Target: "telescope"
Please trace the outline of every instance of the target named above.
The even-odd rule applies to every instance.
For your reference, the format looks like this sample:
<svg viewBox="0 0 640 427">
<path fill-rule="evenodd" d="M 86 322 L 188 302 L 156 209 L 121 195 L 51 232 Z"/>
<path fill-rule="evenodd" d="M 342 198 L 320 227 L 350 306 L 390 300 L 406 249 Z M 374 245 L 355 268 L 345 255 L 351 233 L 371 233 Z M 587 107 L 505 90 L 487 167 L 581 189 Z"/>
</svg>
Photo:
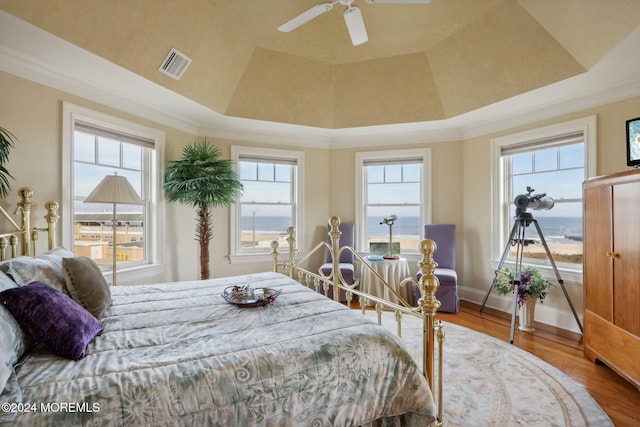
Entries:
<svg viewBox="0 0 640 427">
<path fill-rule="evenodd" d="M 384 224 L 391 225 L 397 220 L 397 216 L 396 215 L 392 215 L 384 219 L 380 222 L 380 225 Z"/>
<path fill-rule="evenodd" d="M 526 194 L 521 194 L 515 197 L 514 202 L 516 209 L 516 217 L 510 234 L 489 289 L 482 303 L 480 310 L 482 312 L 488 299 L 489 295 L 495 284 L 498 276 L 508 255 L 514 253 L 512 247 L 516 244 L 514 265 L 516 269 L 512 277 L 518 278 L 510 282 L 514 285 L 513 309 L 511 320 L 510 341 L 513 345 L 515 334 L 515 320 L 517 311 L 519 291 L 515 291 L 521 284 L 520 280 L 522 269 L 523 247 L 532 243 L 538 243 L 534 240 L 525 238 L 525 228 L 533 223 L 558 282 L 561 286 L 581 332 L 583 332 L 583 328 L 579 318 L 566 290 L 564 284 L 538 222 L 531 213 L 527 213 L 526 209 L 530 208 L 536 210 L 548 210 L 554 207 L 554 200 L 545 193 L 537 194 L 532 194 L 535 190 L 528 185 Z"/>
<path fill-rule="evenodd" d="M 399 257 L 393 254 L 392 230 L 393 223 L 399 218 L 395 215 L 391 215 L 388 217 L 383 219 L 380 223 L 380 225 L 385 224 L 389 225 L 389 239 L 388 254 L 383 256 L 384 259 L 397 260 Z"/>
<path fill-rule="evenodd" d="M 528 186 L 527 187 L 527 193 L 516 196 L 514 200 L 514 204 L 516 207 L 516 215 L 519 215 L 525 212 L 528 207 L 534 210 L 548 210 L 554 207 L 554 200 L 545 193 L 531 195 L 535 190 Z"/>
</svg>

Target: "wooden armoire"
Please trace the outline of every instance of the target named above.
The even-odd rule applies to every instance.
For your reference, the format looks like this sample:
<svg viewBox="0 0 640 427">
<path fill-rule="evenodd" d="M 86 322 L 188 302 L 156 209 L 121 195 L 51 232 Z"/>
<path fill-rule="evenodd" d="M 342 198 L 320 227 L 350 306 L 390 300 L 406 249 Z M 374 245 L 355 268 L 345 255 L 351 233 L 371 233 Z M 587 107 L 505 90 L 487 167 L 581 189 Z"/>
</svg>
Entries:
<svg viewBox="0 0 640 427">
<path fill-rule="evenodd" d="M 640 389 L 640 170 L 636 169 L 610 175 L 592 178 L 586 181 L 583 186 L 584 218 L 584 268 L 583 272 L 585 309 L 584 314 L 584 353 L 589 360 L 602 362 Z"/>
</svg>

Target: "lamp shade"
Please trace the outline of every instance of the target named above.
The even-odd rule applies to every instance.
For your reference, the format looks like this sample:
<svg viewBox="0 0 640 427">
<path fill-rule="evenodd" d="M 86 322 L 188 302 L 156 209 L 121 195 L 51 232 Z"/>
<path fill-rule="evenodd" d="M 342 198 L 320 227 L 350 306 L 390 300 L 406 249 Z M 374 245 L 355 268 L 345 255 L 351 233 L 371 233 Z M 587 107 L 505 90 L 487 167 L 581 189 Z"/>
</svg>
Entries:
<svg viewBox="0 0 640 427">
<path fill-rule="evenodd" d="M 105 203 L 132 204 L 140 204 L 144 203 L 135 190 L 124 176 L 119 176 L 116 174 L 105 176 L 84 200 L 84 202 Z"/>
</svg>

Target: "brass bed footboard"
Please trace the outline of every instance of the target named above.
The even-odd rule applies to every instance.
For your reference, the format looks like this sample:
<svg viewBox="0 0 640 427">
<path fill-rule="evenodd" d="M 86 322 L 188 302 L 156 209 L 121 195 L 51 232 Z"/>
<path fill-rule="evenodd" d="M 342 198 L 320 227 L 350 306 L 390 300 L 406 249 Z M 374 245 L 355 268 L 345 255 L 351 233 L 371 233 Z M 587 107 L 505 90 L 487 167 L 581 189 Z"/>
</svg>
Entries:
<svg viewBox="0 0 640 427">
<path fill-rule="evenodd" d="M 404 298 L 351 247 L 339 245 L 341 232 L 339 231 L 340 219 L 334 216 L 329 219 L 331 244 L 324 242 L 319 243 L 300 259 L 296 261 L 295 244 L 295 231 L 293 227 L 287 229 L 289 249 L 287 261 L 279 262 L 278 241 L 272 241 L 273 271 L 280 270 L 299 282 L 318 291 L 322 284 L 327 295 L 329 286 L 333 286 L 333 299 L 339 301 L 340 288 L 346 292 L 347 305 L 351 305 L 353 298 L 357 296 L 363 315 L 368 302 L 374 301 L 379 325 L 382 320 L 382 312 L 385 308 L 395 313 L 398 335 L 401 335 L 401 322 L 403 313 L 421 318 L 423 323 L 423 372 L 434 395 L 438 410 L 437 417 L 437 425 L 442 425 L 443 399 L 443 379 L 442 375 L 444 332 L 442 322 L 436 319 L 436 313 L 441 304 L 434 295 L 439 286 L 438 278 L 433 273 L 438 264 L 432 259 L 437 247 L 433 240 L 427 239 L 421 241 L 419 247 L 422 257 L 418 264 L 422 275 L 419 281 L 412 277 L 403 279 L 399 286 L 408 286 L 411 282 L 419 288 L 421 297 L 414 308 Z M 358 281 L 351 285 L 347 284 L 341 274 L 339 266 L 340 254 L 344 251 L 351 251 L 354 257 L 378 279 L 379 283 L 398 299 L 398 303 L 394 303 L 374 295 L 369 294 L 358 289 Z M 333 268 L 330 275 L 324 276 L 303 267 L 314 255 L 328 249 L 332 255 Z"/>
</svg>

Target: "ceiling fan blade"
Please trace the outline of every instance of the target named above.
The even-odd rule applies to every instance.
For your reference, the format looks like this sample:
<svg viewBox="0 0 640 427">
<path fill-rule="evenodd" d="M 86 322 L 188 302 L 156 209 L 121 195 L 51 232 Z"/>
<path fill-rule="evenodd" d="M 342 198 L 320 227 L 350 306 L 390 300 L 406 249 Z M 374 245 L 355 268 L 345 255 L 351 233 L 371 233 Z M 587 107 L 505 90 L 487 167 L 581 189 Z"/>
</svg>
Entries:
<svg viewBox="0 0 640 427">
<path fill-rule="evenodd" d="M 362 44 L 368 41 L 368 37 L 367 33 L 360 9 L 356 6 L 349 6 L 344 13 L 344 17 L 346 24 L 348 30 L 353 44 L 355 46 Z"/>
<path fill-rule="evenodd" d="M 431 3 L 432 0 L 367 0 L 367 3 L 373 4 L 380 3 L 411 4 L 427 4 Z"/>
<path fill-rule="evenodd" d="M 295 17 L 279 27 L 278 26 L 278 30 L 282 32 L 289 32 L 310 21 L 320 15 L 329 11 L 333 9 L 333 4 L 328 2 L 324 2 L 314 6 L 306 11 Z"/>
</svg>

